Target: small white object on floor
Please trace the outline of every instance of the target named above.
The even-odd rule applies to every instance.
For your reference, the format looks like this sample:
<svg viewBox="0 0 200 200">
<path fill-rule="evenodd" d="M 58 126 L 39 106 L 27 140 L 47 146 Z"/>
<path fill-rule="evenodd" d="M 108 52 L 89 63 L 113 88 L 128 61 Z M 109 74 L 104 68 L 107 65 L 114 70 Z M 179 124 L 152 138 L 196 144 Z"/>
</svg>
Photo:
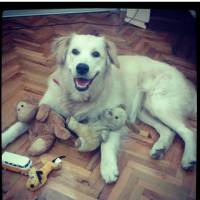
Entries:
<svg viewBox="0 0 200 200">
<path fill-rule="evenodd" d="M 127 9 L 127 11 L 125 19 L 124 18 L 125 22 L 126 22 L 130 23 L 136 26 L 140 27 L 144 29 L 146 29 L 146 24 L 144 23 L 148 23 L 150 20 L 150 9 Z"/>
</svg>

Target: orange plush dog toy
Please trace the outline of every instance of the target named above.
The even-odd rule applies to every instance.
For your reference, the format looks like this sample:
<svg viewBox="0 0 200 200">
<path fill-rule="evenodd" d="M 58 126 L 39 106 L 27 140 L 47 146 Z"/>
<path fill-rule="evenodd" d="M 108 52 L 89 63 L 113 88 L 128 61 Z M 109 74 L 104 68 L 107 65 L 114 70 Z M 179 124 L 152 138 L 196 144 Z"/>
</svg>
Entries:
<svg viewBox="0 0 200 200">
<path fill-rule="evenodd" d="M 24 101 L 20 101 L 17 105 L 17 117 L 19 121 L 29 123 L 30 125 L 29 132 L 29 136 L 30 146 L 28 150 L 28 153 L 33 156 L 40 155 L 50 149 L 54 142 L 56 138 L 56 137 L 63 140 L 67 140 L 71 135 L 69 131 L 65 128 L 65 122 L 63 117 L 51 109 L 48 105 L 44 104 L 40 106 L 37 105 L 32 102 Z"/>
</svg>

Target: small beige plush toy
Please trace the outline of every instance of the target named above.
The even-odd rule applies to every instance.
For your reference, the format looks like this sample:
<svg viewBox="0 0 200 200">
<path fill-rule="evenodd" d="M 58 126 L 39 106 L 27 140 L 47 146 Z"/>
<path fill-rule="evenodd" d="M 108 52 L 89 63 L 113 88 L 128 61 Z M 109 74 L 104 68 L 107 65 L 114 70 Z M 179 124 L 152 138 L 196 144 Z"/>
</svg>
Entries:
<svg viewBox="0 0 200 200">
<path fill-rule="evenodd" d="M 115 131 L 120 129 L 124 126 L 126 122 L 127 116 L 125 109 L 123 105 L 121 105 L 111 109 L 107 109 L 102 112 L 99 117 L 99 118 L 100 119 L 93 123 L 84 124 L 80 123 L 73 117 L 69 117 L 66 121 L 67 124 L 69 129 L 76 133 L 79 137 L 75 142 L 75 146 L 77 147 L 79 151 L 84 152 L 95 150 L 97 148 L 98 148 L 101 143 L 101 142 L 105 142 L 109 136 L 110 131 Z"/>
<path fill-rule="evenodd" d="M 30 146 L 28 150 L 28 153 L 33 156 L 40 155 L 50 149 L 54 142 L 56 138 L 56 137 L 63 140 L 67 140 L 71 135 L 69 131 L 65 128 L 65 123 L 64 118 L 54 111 L 47 105 L 43 103 L 40 107 L 32 102 L 26 101 L 20 101 L 17 105 L 17 119 L 22 122 L 25 122 L 30 124 L 29 132 L 29 136 Z"/>
</svg>

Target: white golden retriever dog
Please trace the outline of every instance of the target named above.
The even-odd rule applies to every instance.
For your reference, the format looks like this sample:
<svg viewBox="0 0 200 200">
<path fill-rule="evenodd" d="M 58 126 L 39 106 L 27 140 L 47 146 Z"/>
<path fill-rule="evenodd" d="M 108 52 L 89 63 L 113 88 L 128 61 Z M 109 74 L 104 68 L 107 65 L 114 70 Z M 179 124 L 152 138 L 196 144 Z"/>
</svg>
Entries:
<svg viewBox="0 0 200 200">
<path fill-rule="evenodd" d="M 185 117 L 189 116 L 196 117 L 197 104 L 196 91 L 188 80 L 187 81 L 181 73 L 169 65 L 143 56 L 117 56 L 115 46 L 103 37 L 91 35 L 82 35 L 74 34 L 70 37 L 62 37 L 55 40 L 54 47 L 54 51 L 56 55 L 58 68 L 50 77 L 47 90 L 40 102 L 40 105 L 44 103 L 49 105 L 59 113 L 66 117 L 73 115 L 79 120 L 84 120 L 95 121 L 100 112 L 104 109 L 113 107 L 122 104 L 126 105 L 129 123 L 134 123 L 136 118 L 155 128 L 160 135 L 158 140 L 151 149 L 150 154 L 154 159 L 161 159 L 169 148 L 172 143 L 176 133 L 182 138 L 185 144 L 185 148 L 182 159 L 181 164 L 184 169 L 190 169 L 194 167 L 196 162 L 196 137 L 194 133 L 184 125 Z M 107 142 L 101 144 L 101 164 L 100 166 L 101 174 L 106 183 L 110 183 L 116 181 L 119 175 L 117 163 L 117 153 L 120 143 L 121 132 L 112 132 Z M 2 146 L 4 147 L 28 129 L 28 125 L 20 122 L 17 122 L 4 132 L 2 138 Z"/>
</svg>

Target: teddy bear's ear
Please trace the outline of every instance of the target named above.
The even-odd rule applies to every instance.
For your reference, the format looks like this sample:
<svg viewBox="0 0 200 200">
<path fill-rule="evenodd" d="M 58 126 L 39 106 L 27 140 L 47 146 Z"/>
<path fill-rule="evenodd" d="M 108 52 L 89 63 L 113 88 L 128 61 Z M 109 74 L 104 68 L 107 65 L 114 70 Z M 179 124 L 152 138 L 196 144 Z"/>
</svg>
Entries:
<svg viewBox="0 0 200 200">
<path fill-rule="evenodd" d="M 38 107 L 38 105 L 36 101 L 37 100 L 29 99 L 23 99 L 21 100 L 16 102 L 16 107 L 18 107 L 22 105 L 27 106 L 28 105 L 32 105 L 30 106 L 34 108 Z"/>
<path fill-rule="evenodd" d="M 30 95 L 28 102 L 29 100 L 29 104 L 30 103 L 33 105 L 38 106 L 38 101 L 31 96 Z"/>
<path fill-rule="evenodd" d="M 108 118 L 111 116 L 112 116 L 112 109 L 108 108 L 106 110 L 105 108 L 99 116 L 99 119 L 103 119 Z"/>
<path fill-rule="evenodd" d="M 125 110 L 126 110 L 126 105 L 125 104 L 121 104 L 117 106 L 121 108 Z"/>
</svg>

